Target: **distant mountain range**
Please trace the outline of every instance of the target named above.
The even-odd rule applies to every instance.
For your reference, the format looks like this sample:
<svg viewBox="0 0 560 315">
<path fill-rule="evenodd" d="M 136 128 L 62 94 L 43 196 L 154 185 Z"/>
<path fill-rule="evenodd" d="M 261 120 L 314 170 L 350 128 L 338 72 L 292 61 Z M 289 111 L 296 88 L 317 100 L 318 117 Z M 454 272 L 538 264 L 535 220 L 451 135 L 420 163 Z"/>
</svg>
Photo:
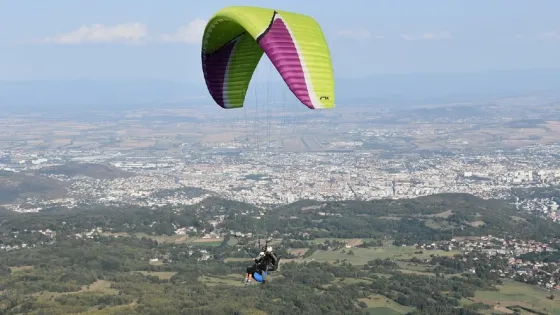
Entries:
<svg viewBox="0 0 560 315">
<path fill-rule="evenodd" d="M 434 103 L 441 102 L 466 102 L 497 97 L 505 97 L 539 93 L 552 93 L 560 95 L 560 69 L 544 70 L 495 71 L 483 73 L 456 73 L 385 75 L 373 76 L 357 79 L 336 79 L 336 96 L 338 104 L 354 104 L 373 105 L 377 104 L 398 105 L 405 105 L 422 102 Z M 213 102 L 210 97 L 203 83 L 198 84 L 153 80 L 119 81 L 71 80 L 67 81 L 0 81 L 0 107 L 9 111 L 27 108 L 56 109 L 64 108 L 69 110 L 80 108 L 120 108 L 144 106 L 160 106 L 164 103 L 190 105 Z M 256 96 L 261 100 L 266 99 L 280 101 L 293 98 L 283 82 L 253 83 L 249 89 L 257 89 Z M 255 91 L 248 93 L 248 102 L 255 102 Z"/>
</svg>

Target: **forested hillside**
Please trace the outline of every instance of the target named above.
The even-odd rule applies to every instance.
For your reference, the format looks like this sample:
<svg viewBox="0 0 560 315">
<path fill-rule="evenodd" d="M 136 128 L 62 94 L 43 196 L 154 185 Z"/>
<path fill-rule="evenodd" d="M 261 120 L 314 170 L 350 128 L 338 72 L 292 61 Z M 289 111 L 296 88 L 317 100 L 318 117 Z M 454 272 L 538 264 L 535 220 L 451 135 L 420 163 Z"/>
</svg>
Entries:
<svg viewBox="0 0 560 315">
<path fill-rule="evenodd" d="M 482 252 L 418 247 L 422 244 L 491 234 L 497 237 L 555 242 L 560 230 L 558 225 L 516 210 L 505 202 L 481 199 L 465 194 L 445 194 L 406 200 L 324 202 L 304 201 L 271 209 L 261 209 L 247 204 L 212 198 L 194 206 L 156 208 L 110 207 L 81 207 L 77 209 L 47 209 L 43 212 L 20 214 L 0 210 L 0 314 L 317 314 L 485 314 L 496 305 L 480 296 L 499 295 L 500 290 L 519 290 L 530 287 L 503 276 L 509 270 L 507 257 L 489 256 Z M 257 238 L 272 238 L 274 248 L 281 257 L 280 271 L 272 274 L 268 283 L 242 287 L 243 273 L 251 259 L 242 246 L 254 254 Z M 524 307 L 545 314 L 560 309 L 560 304 L 544 290 L 517 301 L 499 300 L 511 311 Z M 550 255 L 545 259 L 556 260 L 558 256 Z M 531 259 L 540 259 L 535 253 Z"/>
</svg>

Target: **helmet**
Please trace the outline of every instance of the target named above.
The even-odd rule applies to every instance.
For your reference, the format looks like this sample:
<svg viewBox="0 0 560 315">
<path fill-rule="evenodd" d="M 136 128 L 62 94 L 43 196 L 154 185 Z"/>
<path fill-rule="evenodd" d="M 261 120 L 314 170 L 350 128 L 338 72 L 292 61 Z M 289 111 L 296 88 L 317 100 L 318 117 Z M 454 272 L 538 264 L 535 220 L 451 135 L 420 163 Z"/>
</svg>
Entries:
<svg viewBox="0 0 560 315">
<path fill-rule="evenodd" d="M 272 248 L 271 246 L 268 246 L 266 250 L 267 253 L 271 253 L 273 249 Z"/>
</svg>

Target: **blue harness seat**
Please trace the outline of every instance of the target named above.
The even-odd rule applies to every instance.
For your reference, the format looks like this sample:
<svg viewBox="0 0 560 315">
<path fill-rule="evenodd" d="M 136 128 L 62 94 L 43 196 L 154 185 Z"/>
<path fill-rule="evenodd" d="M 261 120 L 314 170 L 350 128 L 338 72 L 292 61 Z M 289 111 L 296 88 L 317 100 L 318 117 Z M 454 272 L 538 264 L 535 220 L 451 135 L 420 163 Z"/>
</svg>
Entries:
<svg viewBox="0 0 560 315">
<path fill-rule="evenodd" d="M 255 281 L 259 282 L 259 283 L 263 281 L 267 275 L 268 274 L 264 271 L 263 270 L 262 274 L 257 273 L 259 272 L 254 272 L 253 275 L 253 279 L 254 277 Z"/>
</svg>

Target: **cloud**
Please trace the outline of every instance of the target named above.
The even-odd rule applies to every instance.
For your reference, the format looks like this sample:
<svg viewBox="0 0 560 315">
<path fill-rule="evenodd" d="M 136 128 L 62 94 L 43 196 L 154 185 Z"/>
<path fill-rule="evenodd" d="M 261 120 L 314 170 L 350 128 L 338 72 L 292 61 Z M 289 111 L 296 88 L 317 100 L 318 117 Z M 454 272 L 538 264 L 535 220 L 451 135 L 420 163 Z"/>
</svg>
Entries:
<svg viewBox="0 0 560 315">
<path fill-rule="evenodd" d="M 167 34 L 161 36 L 161 41 L 167 43 L 175 43 L 196 44 L 201 43 L 203 35 L 207 21 L 197 18 L 189 23 L 188 25 L 179 27 L 174 34 Z"/>
<path fill-rule="evenodd" d="M 416 35 L 402 34 L 401 37 L 405 40 L 447 40 L 452 39 L 452 36 L 450 32 L 444 31 L 446 32 L 440 32 L 436 33 L 430 32 L 423 33 L 422 35 Z"/>
<path fill-rule="evenodd" d="M 536 35 L 537 39 L 542 40 L 560 40 L 560 32 L 554 31 L 549 31 L 547 32 L 543 32 L 539 33 Z"/>
<path fill-rule="evenodd" d="M 93 43 L 114 43 L 118 42 L 134 44 L 135 43 L 139 43 L 148 36 L 147 26 L 137 22 L 135 23 L 127 23 L 115 25 L 94 24 L 89 26 L 84 25 L 71 32 L 41 39 L 36 42 L 43 43 L 70 44 Z"/>
<path fill-rule="evenodd" d="M 366 30 L 346 29 L 347 30 L 342 30 L 338 31 L 338 36 L 351 39 L 358 40 L 364 40 L 370 37 L 371 36 L 370 32 L 366 31 Z M 377 39 L 380 36 L 376 36 Z"/>
</svg>

